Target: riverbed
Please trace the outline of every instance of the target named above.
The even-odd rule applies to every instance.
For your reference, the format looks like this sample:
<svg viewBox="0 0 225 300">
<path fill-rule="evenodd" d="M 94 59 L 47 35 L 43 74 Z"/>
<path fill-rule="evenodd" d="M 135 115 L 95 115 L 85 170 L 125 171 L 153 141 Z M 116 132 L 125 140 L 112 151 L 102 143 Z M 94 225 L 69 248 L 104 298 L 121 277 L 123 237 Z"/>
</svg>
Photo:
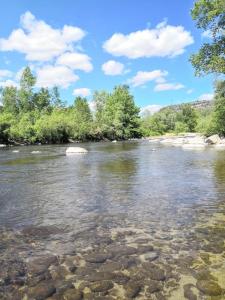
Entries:
<svg viewBox="0 0 225 300">
<path fill-rule="evenodd" d="M 146 140 L 114 143 L 87 143 L 81 145 L 88 150 L 88 154 L 65 155 L 67 145 L 25 146 L 0 149 L 0 299 L 14 300 L 21 299 L 47 299 L 51 300 L 96 299 L 183 300 L 221 300 L 225 298 L 225 151 L 209 147 L 202 149 L 185 149 L 168 145 L 150 143 Z"/>
</svg>

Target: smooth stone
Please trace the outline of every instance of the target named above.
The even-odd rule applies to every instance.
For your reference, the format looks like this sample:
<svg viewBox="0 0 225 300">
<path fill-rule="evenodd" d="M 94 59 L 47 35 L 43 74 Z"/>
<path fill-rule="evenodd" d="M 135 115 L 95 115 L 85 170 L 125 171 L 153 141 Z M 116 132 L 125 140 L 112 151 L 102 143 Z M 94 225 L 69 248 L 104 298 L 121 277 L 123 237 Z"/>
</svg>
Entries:
<svg viewBox="0 0 225 300">
<path fill-rule="evenodd" d="M 68 300 L 78 300 L 82 299 L 82 295 L 81 291 L 74 289 L 68 289 L 65 293 L 64 291 L 63 298 L 63 299 Z"/>
<path fill-rule="evenodd" d="M 218 296 L 222 294 L 222 290 L 220 286 L 219 286 L 217 282 L 210 280 L 198 280 L 196 284 L 197 287 L 203 294 L 211 296 Z"/>
<path fill-rule="evenodd" d="M 108 262 L 110 263 L 103 264 L 100 266 L 99 271 L 108 272 L 113 272 L 119 270 L 123 268 L 123 265 L 121 263 L 117 262 Z"/>
<path fill-rule="evenodd" d="M 7 146 L 4 144 L 0 144 L 0 148 L 5 148 Z"/>
<path fill-rule="evenodd" d="M 135 282 L 131 281 L 130 281 L 126 284 L 125 288 L 126 292 L 126 296 L 129 298 L 133 298 L 137 297 L 141 290 L 141 285 Z"/>
<path fill-rule="evenodd" d="M 152 245 L 139 245 L 137 250 L 139 254 L 143 254 L 147 252 L 153 251 L 154 249 Z"/>
<path fill-rule="evenodd" d="M 150 294 L 157 293 L 155 292 L 160 292 L 162 290 L 162 286 L 159 284 L 160 283 L 155 281 L 149 280 L 146 282 L 147 288 L 147 292 Z"/>
<path fill-rule="evenodd" d="M 152 261 L 156 260 L 159 256 L 156 252 L 147 252 L 149 253 L 145 253 L 143 256 L 145 260 Z"/>
<path fill-rule="evenodd" d="M 19 153 L 19 150 L 14 150 L 11 152 L 15 153 Z"/>
<path fill-rule="evenodd" d="M 41 153 L 41 151 L 32 151 L 31 154 L 36 154 Z"/>
<path fill-rule="evenodd" d="M 29 289 L 28 292 L 28 296 L 32 298 L 31 299 L 40 300 L 44 300 L 49 297 L 53 295 L 56 291 L 56 289 L 54 285 L 50 282 L 42 282 L 36 286 Z M 29 299 L 31 298 L 27 298 Z"/>
<path fill-rule="evenodd" d="M 86 153 L 89 152 L 85 149 L 80 147 L 68 147 L 66 150 L 66 154 L 77 154 Z"/>
<path fill-rule="evenodd" d="M 113 256 L 109 253 L 91 253 L 87 255 L 83 258 L 88 262 L 93 263 L 104 263 L 106 260 L 111 258 Z"/>
<path fill-rule="evenodd" d="M 149 262 L 145 262 L 147 263 L 143 263 L 144 268 L 146 268 L 147 273 L 150 279 L 151 278 L 152 280 L 161 281 L 165 281 L 166 279 L 165 273 L 164 270 L 163 270 L 157 266 Z"/>
<path fill-rule="evenodd" d="M 211 145 L 216 144 L 221 142 L 221 139 L 218 134 L 214 134 L 216 135 L 209 136 L 205 141 L 206 143 L 211 144 Z"/>
<path fill-rule="evenodd" d="M 89 285 L 91 286 L 89 286 L 93 293 L 94 292 L 104 292 L 109 290 L 113 288 L 114 285 L 113 284 L 111 281 L 104 280 L 104 281 L 95 282 L 91 284 Z"/>
<path fill-rule="evenodd" d="M 186 284 L 186 286 L 185 284 L 183 288 L 184 290 L 184 297 L 188 299 L 189 300 L 197 300 L 197 297 L 192 290 L 192 288 L 195 286 L 191 284 Z"/>
</svg>

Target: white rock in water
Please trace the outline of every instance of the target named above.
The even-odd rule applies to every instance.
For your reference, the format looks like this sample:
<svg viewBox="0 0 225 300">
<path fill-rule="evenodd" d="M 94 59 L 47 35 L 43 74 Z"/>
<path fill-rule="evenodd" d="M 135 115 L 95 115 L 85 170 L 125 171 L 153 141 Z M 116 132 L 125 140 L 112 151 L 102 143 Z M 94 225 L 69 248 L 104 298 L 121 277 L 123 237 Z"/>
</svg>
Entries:
<svg viewBox="0 0 225 300">
<path fill-rule="evenodd" d="M 35 154 L 41 153 L 41 151 L 33 151 L 30 153 Z"/>
<path fill-rule="evenodd" d="M 117 140 L 113 140 L 112 143 L 117 143 Z"/>
<path fill-rule="evenodd" d="M 18 151 L 20 150 L 14 150 L 11 152 L 16 153 L 20 152 Z"/>
<path fill-rule="evenodd" d="M 7 146 L 4 144 L 0 144 L 0 148 L 3 148 Z"/>
<path fill-rule="evenodd" d="M 219 144 L 221 141 L 221 139 L 218 134 L 214 134 L 216 135 L 213 135 L 207 138 L 205 142 L 209 144 Z"/>
<path fill-rule="evenodd" d="M 83 154 L 89 152 L 85 149 L 80 147 L 69 147 L 66 149 L 66 153 L 67 155 L 74 154 Z"/>
</svg>

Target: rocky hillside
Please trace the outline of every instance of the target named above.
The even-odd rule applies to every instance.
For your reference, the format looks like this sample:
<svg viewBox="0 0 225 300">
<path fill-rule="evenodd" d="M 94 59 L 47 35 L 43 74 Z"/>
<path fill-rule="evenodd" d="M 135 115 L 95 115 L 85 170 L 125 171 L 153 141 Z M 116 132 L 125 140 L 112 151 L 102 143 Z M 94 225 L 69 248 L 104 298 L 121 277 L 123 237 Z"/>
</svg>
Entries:
<svg viewBox="0 0 225 300">
<path fill-rule="evenodd" d="M 192 107 L 200 110 L 207 109 L 211 108 L 213 104 L 213 101 L 211 100 L 196 100 L 198 101 L 189 102 L 184 104 L 190 104 Z M 171 108 L 175 110 L 175 111 L 179 111 L 181 108 L 182 104 L 178 104 L 176 105 L 171 105 L 163 108 L 163 109 L 167 108 Z"/>
</svg>

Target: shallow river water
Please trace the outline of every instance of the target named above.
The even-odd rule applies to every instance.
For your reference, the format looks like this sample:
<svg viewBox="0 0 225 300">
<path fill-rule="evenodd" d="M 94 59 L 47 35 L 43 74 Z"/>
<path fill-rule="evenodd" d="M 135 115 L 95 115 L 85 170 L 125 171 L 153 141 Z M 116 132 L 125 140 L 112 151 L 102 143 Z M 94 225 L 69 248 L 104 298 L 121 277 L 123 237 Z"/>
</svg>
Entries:
<svg viewBox="0 0 225 300">
<path fill-rule="evenodd" d="M 180 147 L 173 147 L 150 143 L 145 141 L 111 143 L 90 143 L 81 145 L 90 151 L 83 155 L 65 156 L 66 145 L 16 147 L 0 150 L 0 299 L 25 300 L 60 299 L 64 300 L 97 299 L 184 300 L 221 300 L 225 298 L 225 151 L 208 148 L 204 150 L 184 150 Z"/>
</svg>

